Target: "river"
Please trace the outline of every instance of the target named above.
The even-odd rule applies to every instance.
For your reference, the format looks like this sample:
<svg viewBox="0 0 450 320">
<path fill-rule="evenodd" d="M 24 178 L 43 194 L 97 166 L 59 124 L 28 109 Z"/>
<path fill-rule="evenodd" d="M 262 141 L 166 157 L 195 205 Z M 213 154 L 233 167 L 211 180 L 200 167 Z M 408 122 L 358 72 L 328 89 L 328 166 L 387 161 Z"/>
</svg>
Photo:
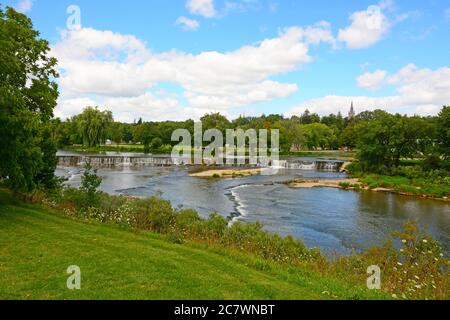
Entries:
<svg viewBox="0 0 450 320">
<path fill-rule="evenodd" d="M 395 230 L 399 230 L 407 220 L 415 219 L 425 229 L 441 242 L 447 255 L 450 253 L 450 204 L 440 201 L 419 199 L 411 197 L 367 191 L 355 192 L 329 188 L 293 189 L 281 183 L 296 178 L 344 178 L 344 174 L 314 170 L 301 170 L 283 169 L 273 176 L 254 176 L 235 179 L 202 179 L 189 176 L 188 168 L 175 167 L 124 167 L 102 168 L 97 172 L 103 179 L 101 190 L 111 194 L 120 194 L 141 197 L 159 195 L 171 202 L 174 207 L 193 208 L 206 218 L 210 213 L 216 212 L 235 221 L 252 222 L 260 221 L 268 231 L 283 235 L 291 235 L 303 240 L 309 247 L 319 247 L 326 253 L 346 254 L 376 245 L 381 245 Z M 69 177 L 67 185 L 78 188 L 81 180 L 81 167 L 58 167 L 57 175 Z"/>
</svg>

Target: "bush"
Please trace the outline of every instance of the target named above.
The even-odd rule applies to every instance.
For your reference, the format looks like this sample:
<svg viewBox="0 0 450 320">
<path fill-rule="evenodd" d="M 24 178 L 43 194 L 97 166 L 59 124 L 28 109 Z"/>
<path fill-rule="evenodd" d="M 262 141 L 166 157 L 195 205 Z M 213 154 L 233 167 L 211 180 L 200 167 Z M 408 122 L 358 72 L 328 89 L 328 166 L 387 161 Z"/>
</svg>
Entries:
<svg viewBox="0 0 450 320">
<path fill-rule="evenodd" d="M 394 232 L 394 240 L 387 242 L 384 246 L 372 248 L 361 254 L 342 258 L 331 265 L 331 272 L 341 274 L 346 277 L 359 278 L 359 282 L 367 278 L 366 270 L 368 266 L 375 265 L 379 266 L 382 272 L 382 290 L 391 293 L 394 297 L 406 299 L 448 299 L 450 285 L 449 260 L 444 257 L 441 246 L 428 235 L 419 232 L 416 222 L 409 222 L 405 224 L 404 231 Z M 397 250 L 394 241 L 399 245 Z"/>
<path fill-rule="evenodd" d="M 138 199 L 133 202 L 133 221 L 132 219 L 133 226 L 139 229 L 152 231 L 160 233 L 168 233 L 174 227 L 175 219 L 175 213 L 170 203 L 170 202 L 154 197 L 146 199 Z"/>
</svg>

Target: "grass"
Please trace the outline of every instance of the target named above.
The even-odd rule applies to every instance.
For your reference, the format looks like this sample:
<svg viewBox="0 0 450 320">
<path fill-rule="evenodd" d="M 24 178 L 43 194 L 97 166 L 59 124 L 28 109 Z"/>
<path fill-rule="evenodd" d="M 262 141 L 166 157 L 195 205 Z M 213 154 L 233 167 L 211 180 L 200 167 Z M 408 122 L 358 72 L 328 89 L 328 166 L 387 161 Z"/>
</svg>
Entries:
<svg viewBox="0 0 450 320">
<path fill-rule="evenodd" d="M 286 155 L 301 157 L 307 157 L 324 159 L 337 160 L 347 161 L 351 161 L 355 159 L 355 152 L 349 152 L 338 150 L 325 150 L 321 151 L 305 151 L 291 152 Z"/>
<path fill-rule="evenodd" d="M 62 150 L 73 151 L 88 153 L 92 153 L 111 152 L 121 152 L 140 153 L 144 153 L 144 146 L 142 145 L 122 144 L 118 144 L 120 145 L 112 144 L 114 145 L 92 147 L 78 146 L 65 146 Z"/>
<path fill-rule="evenodd" d="M 371 174 L 366 174 L 359 180 L 371 188 L 387 188 L 392 189 L 400 193 L 404 193 L 419 196 L 435 197 L 437 198 L 450 197 L 450 185 L 447 184 L 437 183 L 429 179 L 411 179 L 399 176 L 390 176 Z"/>
<path fill-rule="evenodd" d="M 366 290 L 363 285 L 350 283 L 345 279 L 323 277 L 320 273 L 303 268 L 282 266 L 262 260 L 246 254 L 219 247 L 193 243 L 181 245 L 174 244 L 166 237 L 149 233 L 139 234 L 108 225 L 81 222 L 69 219 L 36 205 L 25 205 L 14 200 L 4 191 L 0 190 L 0 299 L 212 299 L 379 299 L 388 298 L 384 293 Z M 67 268 L 71 265 L 81 266 L 82 290 L 71 291 L 66 288 Z"/>
</svg>

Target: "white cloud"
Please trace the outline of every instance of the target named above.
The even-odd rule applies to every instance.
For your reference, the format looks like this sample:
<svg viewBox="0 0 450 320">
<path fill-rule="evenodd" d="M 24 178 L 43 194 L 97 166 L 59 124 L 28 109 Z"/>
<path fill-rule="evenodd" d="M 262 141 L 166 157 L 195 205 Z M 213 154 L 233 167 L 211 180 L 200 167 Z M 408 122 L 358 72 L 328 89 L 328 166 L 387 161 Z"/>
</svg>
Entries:
<svg viewBox="0 0 450 320">
<path fill-rule="evenodd" d="M 387 72 L 382 70 L 378 70 L 372 73 L 368 72 L 364 74 L 357 78 L 358 86 L 365 89 L 370 90 L 376 90 L 380 88 L 384 83 L 384 81 L 386 77 Z"/>
<path fill-rule="evenodd" d="M 450 68 L 444 67 L 436 70 L 426 69 L 419 69 L 414 64 L 409 64 L 394 74 L 389 76 L 385 75 L 378 85 L 384 84 L 396 86 L 397 95 L 382 97 L 350 96 L 343 96 L 331 95 L 316 99 L 306 101 L 289 111 L 286 115 L 301 114 L 305 109 L 322 114 L 335 113 L 339 111 L 344 112 L 349 109 L 352 100 L 357 112 L 367 110 L 382 109 L 396 113 L 431 115 L 438 113 L 443 105 L 448 105 L 450 98 Z"/>
<path fill-rule="evenodd" d="M 115 101 L 126 101 L 130 102 L 127 112 L 142 112 L 141 108 L 134 110 L 130 107 L 136 105 L 140 106 L 142 101 L 148 102 L 150 106 L 159 106 L 155 110 L 172 106 L 174 101 L 161 98 L 150 100 L 148 94 L 158 83 L 171 83 L 181 87 L 185 103 L 184 110 L 189 113 L 199 109 L 208 110 L 221 110 L 225 112 L 229 109 L 289 96 L 298 90 L 298 85 L 291 83 L 282 83 L 271 80 L 271 77 L 296 70 L 300 66 L 311 61 L 308 51 L 310 45 L 333 41 L 328 24 L 323 22 L 313 27 L 304 28 L 294 27 L 283 30 L 277 37 L 264 40 L 257 44 L 245 46 L 233 51 L 221 53 L 216 51 L 202 52 L 196 55 L 174 51 L 159 53 L 151 52 L 142 41 L 133 36 L 88 28 L 62 33 L 61 41 L 52 47 L 52 53 L 58 58 L 61 75 L 59 80 L 61 89 L 66 99 L 77 97 L 94 96 L 99 97 L 98 104 L 112 106 L 114 113 L 121 113 Z M 74 108 L 73 104 L 65 104 L 61 99 L 59 110 L 61 114 Z"/>
<path fill-rule="evenodd" d="M 181 25 L 184 30 L 189 31 L 193 31 L 198 29 L 200 25 L 199 22 L 193 19 L 190 19 L 183 16 L 182 16 L 178 18 L 175 23 L 177 25 Z"/>
<path fill-rule="evenodd" d="M 33 0 L 21 0 L 17 3 L 16 7 L 17 11 L 21 12 L 22 13 L 26 13 L 30 11 L 31 11 L 33 4 Z"/>
<path fill-rule="evenodd" d="M 387 17 L 383 14 L 383 10 L 389 7 L 389 2 L 384 1 L 377 5 L 368 7 L 367 10 L 355 12 L 350 16 L 351 25 L 344 29 L 340 29 L 338 37 L 339 40 L 346 43 L 347 47 L 351 49 L 357 49 L 370 47 L 382 39 L 389 30 L 390 28 L 390 23 Z"/>
<path fill-rule="evenodd" d="M 97 103 L 93 99 L 85 97 L 72 98 L 68 98 L 60 97 L 58 101 L 58 105 L 55 111 L 55 117 L 64 118 L 69 118 L 78 114 L 82 112 L 85 107 L 90 106 L 97 106 Z"/>
<path fill-rule="evenodd" d="M 211 18 L 215 16 L 216 15 L 216 11 L 215 9 L 213 0 L 187 0 L 186 7 L 191 14 L 195 14 L 203 16 L 207 18 Z"/>
</svg>

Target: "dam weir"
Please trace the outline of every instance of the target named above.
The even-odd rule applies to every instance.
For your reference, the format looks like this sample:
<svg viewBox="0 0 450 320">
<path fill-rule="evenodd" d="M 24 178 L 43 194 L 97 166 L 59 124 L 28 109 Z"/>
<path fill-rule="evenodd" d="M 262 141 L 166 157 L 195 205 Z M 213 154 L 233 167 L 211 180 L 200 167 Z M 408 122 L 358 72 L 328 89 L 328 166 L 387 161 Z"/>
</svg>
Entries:
<svg viewBox="0 0 450 320">
<path fill-rule="evenodd" d="M 169 155 L 155 155 L 133 154 L 113 154 L 109 155 L 93 154 L 88 155 L 80 154 L 59 153 L 57 154 L 58 162 L 58 166 L 63 167 L 79 167 L 89 163 L 94 167 L 100 168 L 105 167 L 159 167 L 182 166 L 192 166 L 192 159 L 188 157 L 172 157 Z M 240 166 L 245 167 L 271 167 L 288 169 L 309 170 L 336 171 L 340 170 L 344 163 L 343 161 L 326 160 L 305 158 L 299 158 L 291 157 L 286 159 L 276 160 L 269 160 L 266 158 L 261 158 L 258 165 L 243 164 L 239 165 L 222 165 L 236 167 Z M 216 165 L 216 158 L 206 158 L 203 163 L 208 166 Z"/>
</svg>

